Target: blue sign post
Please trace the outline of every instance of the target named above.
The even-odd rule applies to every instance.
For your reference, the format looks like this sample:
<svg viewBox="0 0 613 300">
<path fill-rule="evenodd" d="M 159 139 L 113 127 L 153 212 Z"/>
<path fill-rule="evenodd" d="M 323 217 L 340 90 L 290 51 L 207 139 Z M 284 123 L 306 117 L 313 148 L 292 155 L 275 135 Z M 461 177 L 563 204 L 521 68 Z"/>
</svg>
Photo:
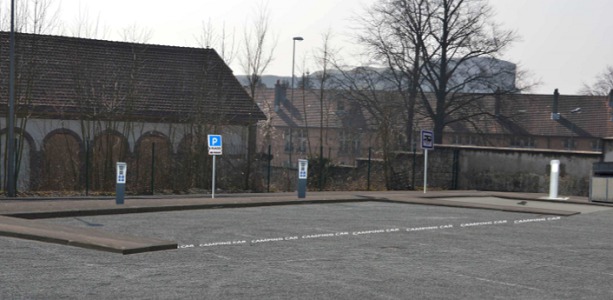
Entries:
<svg viewBox="0 0 613 300">
<path fill-rule="evenodd" d="M 208 137 L 208 143 L 209 155 L 213 156 L 212 167 L 212 187 L 211 192 L 212 198 L 215 198 L 215 179 L 216 165 L 215 167 L 216 160 L 216 156 L 218 155 L 222 155 L 222 136 L 220 135 L 215 135 L 209 134 Z"/>
<path fill-rule="evenodd" d="M 421 139 L 422 141 L 421 146 L 424 152 L 424 193 L 428 192 L 427 191 L 427 174 L 428 164 L 427 166 L 428 158 L 428 151 L 434 149 L 434 135 L 432 131 L 426 130 L 422 130 L 421 133 Z"/>
<path fill-rule="evenodd" d="M 124 200 L 125 188 L 127 173 L 127 164 L 124 162 L 117 162 L 116 165 L 116 200 L 116 204 L 121 205 L 119 204 L 124 204 Z"/>
</svg>

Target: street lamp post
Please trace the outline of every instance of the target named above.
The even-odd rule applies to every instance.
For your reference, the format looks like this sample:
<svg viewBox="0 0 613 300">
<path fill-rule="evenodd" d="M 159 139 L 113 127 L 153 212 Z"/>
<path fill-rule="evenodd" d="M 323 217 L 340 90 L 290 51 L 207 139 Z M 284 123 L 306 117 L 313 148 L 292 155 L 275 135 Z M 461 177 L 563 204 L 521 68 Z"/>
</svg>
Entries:
<svg viewBox="0 0 613 300">
<path fill-rule="evenodd" d="M 574 117 L 571 121 L 571 131 L 570 144 L 568 148 L 569 148 L 572 150 L 576 150 L 575 143 L 576 143 L 575 136 L 576 135 L 575 130 L 575 119 Z M 576 114 L 580 114 L 582 112 L 582 108 L 581 107 L 577 107 L 577 108 L 571 110 L 570 112 L 571 116 Z"/>
<path fill-rule="evenodd" d="M 294 96 L 294 79 L 295 57 L 295 49 L 296 41 L 301 41 L 305 40 L 302 37 L 298 36 L 293 38 L 292 63 L 291 85 L 290 90 L 291 88 L 291 94 L 290 98 L 291 104 L 293 104 Z M 290 128 L 289 129 L 289 140 L 290 144 L 289 151 L 289 165 L 291 169 L 292 163 L 293 141 L 293 134 L 291 124 L 289 124 Z M 291 113 L 290 116 L 291 118 Z"/>
<path fill-rule="evenodd" d="M 8 131 L 7 152 L 7 165 L 6 174 L 7 180 L 6 195 L 9 197 L 16 197 L 15 158 L 14 122 L 15 114 L 14 92 L 15 70 L 15 60 L 14 56 L 15 48 L 15 39 L 14 20 L 15 16 L 14 9 L 14 0 L 11 1 L 10 31 L 9 44 L 10 42 L 9 58 L 10 62 L 9 71 L 9 100 L 8 104 L 9 112 L 9 118 L 7 126 Z"/>
</svg>

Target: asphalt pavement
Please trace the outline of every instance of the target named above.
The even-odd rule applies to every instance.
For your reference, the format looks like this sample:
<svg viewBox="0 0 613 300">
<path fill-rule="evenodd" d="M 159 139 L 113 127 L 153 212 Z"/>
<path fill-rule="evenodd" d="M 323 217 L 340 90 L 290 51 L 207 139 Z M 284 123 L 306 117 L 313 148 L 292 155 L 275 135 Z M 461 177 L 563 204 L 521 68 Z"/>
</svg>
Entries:
<svg viewBox="0 0 613 300">
<path fill-rule="evenodd" d="M 0 200 L 0 235 L 68 245 L 126 254 L 131 254 L 152 251 L 175 249 L 179 246 L 176 241 L 136 236 L 111 235 L 96 228 L 79 229 L 70 227 L 53 225 L 42 222 L 32 222 L 27 219 L 35 219 L 123 214 L 184 210 L 228 208 L 308 204 L 339 203 L 374 201 L 457 207 L 564 216 L 609 209 L 607 205 L 590 203 L 586 198 L 576 197 L 566 200 L 545 200 L 546 196 L 539 194 L 498 193 L 471 191 L 439 191 L 427 193 L 403 191 L 399 192 L 309 192 L 306 197 L 300 198 L 294 193 L 236 194 L 218 195 L 214 198 L 210 195 L 130 197 L 122 204 L 117 204 L 114 198 L 89 198 L 43 199 L 39 198 L 7 199 Z"/>
<path fill-rule="evenodd" d="M 226 199 L 127 199 L 125 205 L 135 210 L 145 207 L 165 207 L 171 209 L 134 213 L 110 214 L 108 210 L 115 205 L 112 200 L 72 200 L 67 214 L 51 218 L 49 211 L 62 211 L 56 201 L 46 201 L 48 205 L 29 203 L 30 212 L 44 213 L 45 219 L 20 219 L 25 221 L 81 230 L 106 232 L 109 236 L 145 237 L 174 242 L 178 245 L 172 250 L 146 252 L 128 255 L 8 237 L 0 237 L 0 299 L 164 299 L 187 298 L 210 299 L 521 299 L 609 299 L 613 297 L 610 281 L 613 276 L 613 242 L 610 238 L 610 230 L 613 226 L 613 211 L 608 207 L 574 200 L 563 203 L 535 200 L 543 195 L 508 195 L 474 192 L 428 194 L 428 196 L 398 192 L 377 194 L 353 193 L 346 195 L 332 193 L 302 200 L 295 199 L 292 195 L 258 195 L 241 203 Z M 98 206 L 108 214 L 94 215 L 91 206 Z M 186 209 L 197 205 L 215 205 L 205 209 Z M 23 214 L 24 210 L 12 207 L 12 213 Z M 431 201 L 437 205 L 424 205 L 421 201 Z M 79 201 L 93 202 L 75 207 Z M 555 211 L 565 212 L 565 215 L 548 214 Z M 472 206 L 484 202 L 484 209 Z M 515 205 L 525 211 L 512 211 Z M 169 201 L 177 201 L 176 206 L 170 206 Z"/>
</svg>

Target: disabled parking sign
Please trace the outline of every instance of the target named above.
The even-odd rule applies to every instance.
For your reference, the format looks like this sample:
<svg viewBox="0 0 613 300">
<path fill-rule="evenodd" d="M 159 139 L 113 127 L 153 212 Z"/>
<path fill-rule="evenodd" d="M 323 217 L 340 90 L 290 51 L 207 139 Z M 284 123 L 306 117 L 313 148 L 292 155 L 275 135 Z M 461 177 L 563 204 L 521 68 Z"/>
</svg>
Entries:
<svg viewBox="0 0 613 300">
<path fill-rule="evenodd" d="M 208 143 L 209 155 L 222 155 L 222 136 L 220 135 L 214 135 L 210 134 L 209 136 L 208 134 Z"/>
</svg>

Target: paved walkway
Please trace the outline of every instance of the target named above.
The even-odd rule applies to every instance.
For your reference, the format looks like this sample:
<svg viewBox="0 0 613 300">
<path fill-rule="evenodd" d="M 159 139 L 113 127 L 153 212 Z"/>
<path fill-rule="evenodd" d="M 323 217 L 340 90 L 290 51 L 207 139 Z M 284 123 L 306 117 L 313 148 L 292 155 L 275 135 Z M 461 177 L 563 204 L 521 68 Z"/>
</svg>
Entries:
<svg viewBox="0 0 613 300">
<path fill-rule="evenodd" d="M 60 199 L 20 198 L 16 199 L 0 198 L 0 235 L 76 246 L 125 254 L 172 249 L 177 249 L 177 242 L 130 236 L 122 236 L 93 229 L 74 228 L 52 224 L 37 219 L 114 214 L 140 213 L 179 210 L 206 209 L 261 206 L 372 201 L 382 201 L 411 204 L 447 206 L 480 209 L 486 209 L 547 215 L 569 216 L 577 214 L 613 209 L 613 204 L 591 203 L 584 197 L 571 197 L 567 200 L 545 200 L 547 195 L 541 194 L 491 192 L 471 191 L 434 191 L 426 193 L 414 191 L 391 191 L 389 192 L 308 192 L 306 198 L 298 199 L 295 193 L 232 194 L 218 195 L 214 199 L 209 195 L 127 197 L 124 204 L 117 205 L 114 198 L 70 198 Z"/>
</svg>

